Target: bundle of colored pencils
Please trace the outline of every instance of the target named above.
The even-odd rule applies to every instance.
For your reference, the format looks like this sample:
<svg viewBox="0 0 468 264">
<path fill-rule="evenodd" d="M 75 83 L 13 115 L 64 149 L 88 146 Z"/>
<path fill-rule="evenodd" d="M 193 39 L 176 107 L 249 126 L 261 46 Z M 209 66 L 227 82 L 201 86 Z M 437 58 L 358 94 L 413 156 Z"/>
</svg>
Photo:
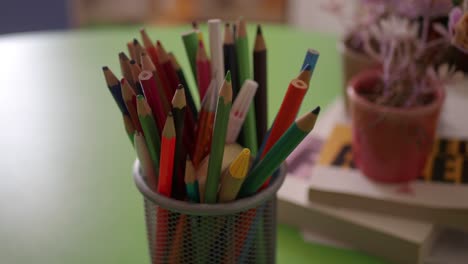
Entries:
<svg viewBox="0 0 468 264">
<path fill-rule="evenodd" d="M 189 89 L 186 73 L 181 67 L 173 53 L 166 51 L 161 39 L 154 43 L 143 28 L 140 32 L 142 41 L 135 39 L 127 43 L 128 53 L 119 52 L 120 71 L 123 77 L 120 81 L 108 66 L 102 67 L 108 87 L 121 112 L 129 139 L 135 148 L 148 185 L 155 193 L 176 199 L 196 203 L 224 203 L 252 195 L 268 186 L 270 177 L 292 151 L 313 128 L 320 110 L 319 106 L 296 120 L 299 108 L 306 92 L 319 55 L 315 50 L 308 50 L 300 72 L 290 83 L 280 108 L 271 127 L 267 133 L 267 49 L 261 28 L 258 24 L 253 51 L 253 68 L 251 72 L 251 56 L 249 51 L 246 24 L 242 19 L 233 24 L 225 23 L 223 35 L 221 19 L 208 20 L 209 40 L 209 53 L 205 49 L 205 41 L 197 26 L 181 36 L 190 65 L 196 89 Z"/>
</svg>

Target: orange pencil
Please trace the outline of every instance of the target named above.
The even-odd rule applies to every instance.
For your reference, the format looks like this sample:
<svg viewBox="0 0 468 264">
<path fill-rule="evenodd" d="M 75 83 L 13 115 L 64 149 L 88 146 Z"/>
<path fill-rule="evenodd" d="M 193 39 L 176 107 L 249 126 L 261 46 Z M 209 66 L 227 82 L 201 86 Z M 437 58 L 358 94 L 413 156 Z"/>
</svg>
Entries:
<svg viewBox="0 0 468 264">
<path fill-rule="evenodd" d="M 212 82 L 202 103 L 201 109 L 199 114 L 199 118 L 196 135 L 195 147 L 192 160 L 194 167 L 197 168 L 200 164 L 204 157 L 205 157 L 209 154 L 211 146 L 211 139 L 216 110 L 217 96 L 218 93 L 213 81 Z"/>
</svg>

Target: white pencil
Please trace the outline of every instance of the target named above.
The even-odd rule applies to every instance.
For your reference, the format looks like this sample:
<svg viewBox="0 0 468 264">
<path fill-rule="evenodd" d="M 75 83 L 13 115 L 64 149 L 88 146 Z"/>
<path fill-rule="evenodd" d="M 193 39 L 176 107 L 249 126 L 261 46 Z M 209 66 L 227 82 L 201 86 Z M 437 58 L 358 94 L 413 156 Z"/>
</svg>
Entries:
<svg viewBox="0 0 468 264">
<path fill-rule="evenodd" d="M 223 40 L 221 23 L 221 19 L 208 19 L 208 25 L 210 45 L 211 67 L 211 75 L 215 80 L 215 85 L 219 90 L 224 80 L 224 65 L 223 44 Z"/>
<path fill-rule="evenodd" d="M 252 80 L 246 80 L 243 85 L 232 106 L 228 125 L 228 129 L 226 139 L 226 143 L 230 144 L 236 141 L 247 114 L 249 108 L 252 102 L 258 87 L 258 83 Z"/>
</svg>

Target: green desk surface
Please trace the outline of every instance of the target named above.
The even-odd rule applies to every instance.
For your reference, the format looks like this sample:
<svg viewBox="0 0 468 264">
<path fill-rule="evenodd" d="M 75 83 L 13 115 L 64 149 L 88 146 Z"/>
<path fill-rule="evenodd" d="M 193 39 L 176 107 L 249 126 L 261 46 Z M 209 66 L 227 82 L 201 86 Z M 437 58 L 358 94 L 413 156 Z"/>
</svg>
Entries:
<svg viewBox="0 0 468 264">
<path fill-rule="evenodd" d="M 108 64 L 115 72 L 119 72 L 117 53 L 126 49 L 125 43 L 137 35 L 139 27 L 111 27 L 68 32 L 49 32 L 0 36 L 0 55 L 3 64 L 0 74 L 0 118 L 2 125 L 0 133 L 0 263 L 68 263 L 148 263 L 142 200 L 132 181 L 131 170 L 135 155 L 124 131 L 121 117 L 106 87 L 100 67 Z M 339 57 L 335 49 L 335 38 L 316 34 L 300 32 L 284 26 L 266 26 L 264 30 L 268 47 L 269 71 L 270 119 L 276 111 L 290 79 L 297 75 L 307 48 L 311 47 L 322 53 L 309 90 L 300 112 L 308 111 L 317 105 L 326 106 L 339 91 L 341 84 L 341 75 Z M 296 229 L 280 225 L 278 239 L 278 263 L 382 263 L 379 259 L 357 252 L 304 243 Z M 188 27 L 149 28 L 151 36 L 162 40 L 167 49 L 175 52 L 188 74 L 190 72 L 180 36 Z M 254 40 L 254 28 L 249 28 L 250 43 Z"/>
</svg>

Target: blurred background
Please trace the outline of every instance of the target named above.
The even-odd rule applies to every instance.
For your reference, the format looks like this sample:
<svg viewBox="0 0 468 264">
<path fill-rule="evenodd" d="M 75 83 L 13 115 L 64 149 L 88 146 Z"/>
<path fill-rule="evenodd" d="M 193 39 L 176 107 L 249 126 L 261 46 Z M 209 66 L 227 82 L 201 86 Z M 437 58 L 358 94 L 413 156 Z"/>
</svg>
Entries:
<svg viewBox="0 0 468 264">
<path fill-rule="evenodd" d="M 234 19 L 241 15 L 251 21 L 258 21 L 287 24 L 308 30 L 340 33 L 342 29 L 337 18 L 329 12 L 324 12 L 324 9 L 331 10 L 336 3 L 345 4 L 347 9 L 353 10 L 357 0 L 131 0 L 31 0 L 17 0 L 13 1 L 0 1 L 0 34 L 44 30 L 56 30 L 118 24 L 175 24 L 186 23 L 196 20 L 204 20 L 208 18 L 212 18 L 214 14 L 223 19 Z"/>
</svg>

